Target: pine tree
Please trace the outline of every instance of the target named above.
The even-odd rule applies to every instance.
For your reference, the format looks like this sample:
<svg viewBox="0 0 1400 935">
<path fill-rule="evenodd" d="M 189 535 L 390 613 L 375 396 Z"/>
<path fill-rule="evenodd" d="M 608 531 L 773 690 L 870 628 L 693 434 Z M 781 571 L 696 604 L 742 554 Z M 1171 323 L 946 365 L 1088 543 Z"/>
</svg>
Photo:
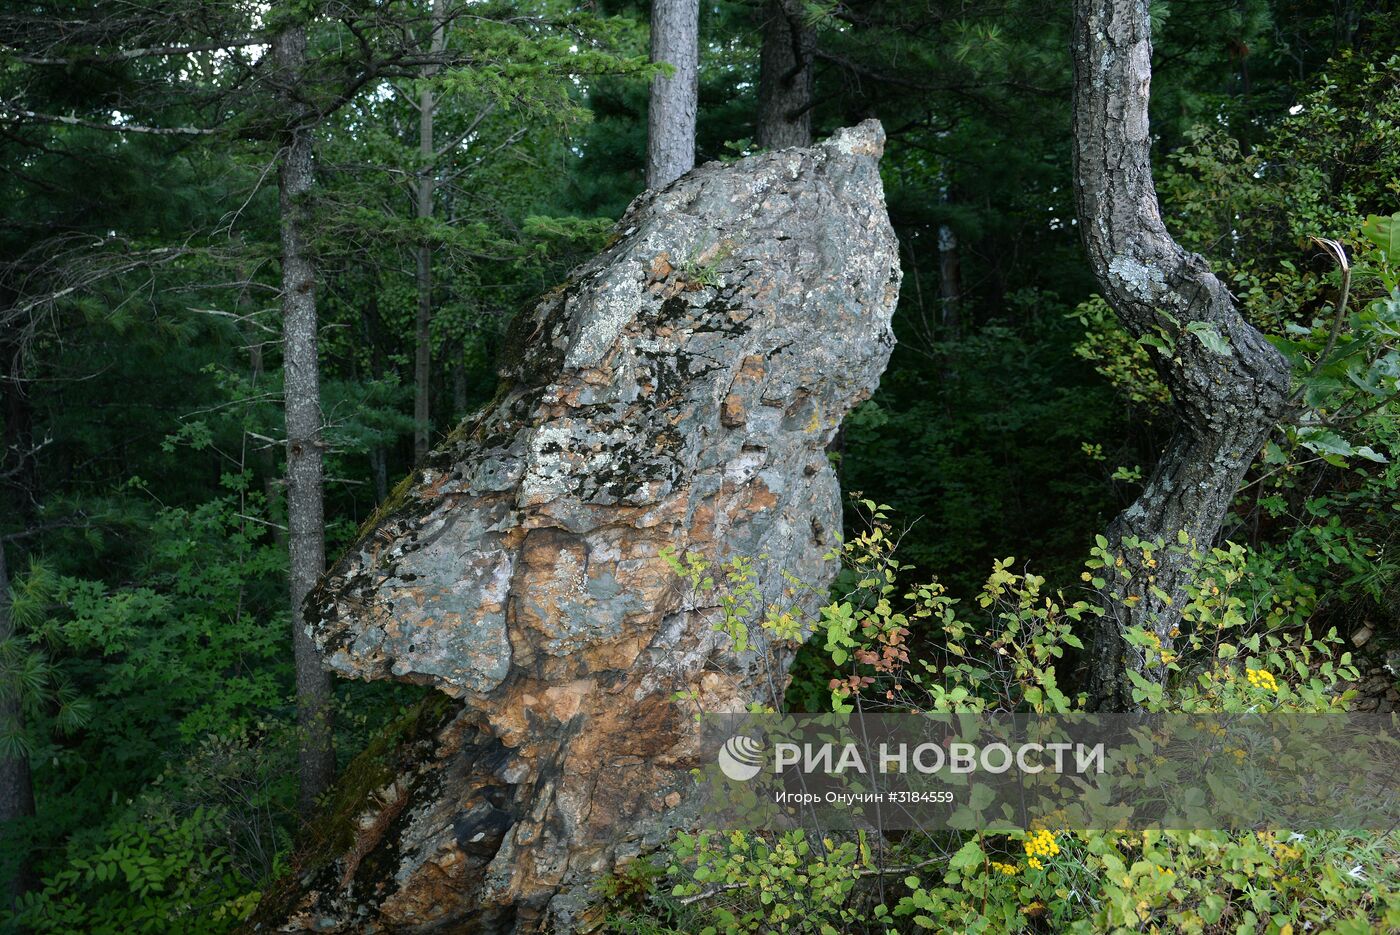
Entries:
<svg viewBox="0 0 1400 935">
<path fill-rule="evenodd" d="M 767 149 L 807 146 L 813 141 L 811 131 L 817 33 L 815 26 L 805 20 L 805 12 L 795 0 L 768 0 L 763 9 L 762 39 L 760 56 L 759 99 L 757 122 L 757 144 Z"/>
<path fill-rule="evenodd" d="M 335 777 L 331 676 L 321 665 L 320 653 L 306 627 L 305 600 L 324 570 L 325 544 L 323 444 L 316 294 L 318 273 L 310 247 L 309 227 L 314 186 L 313 143 L 318 117 L 302 102 L 308 97 L 302 81 L 307 64 L 306 25 L 293 21 L 278 34 L 272 48 L 285 124 L 280 143 L 278 165 L 281 284 L 290 602 L 299 731 L 300 810 L 309 818 L 320 795 Z"/>
<path fill-rule="evenodd" d="M 652 79 L 648 111 L 647 188 L 659 189 L 689 171 L 695 164 L 695 131 L 697 114 L 699 7 L 698 0 L 652 0 L 650 49 L 652 63 L 670 65 L 670 74 L 659 74 Z"/>
</svg>

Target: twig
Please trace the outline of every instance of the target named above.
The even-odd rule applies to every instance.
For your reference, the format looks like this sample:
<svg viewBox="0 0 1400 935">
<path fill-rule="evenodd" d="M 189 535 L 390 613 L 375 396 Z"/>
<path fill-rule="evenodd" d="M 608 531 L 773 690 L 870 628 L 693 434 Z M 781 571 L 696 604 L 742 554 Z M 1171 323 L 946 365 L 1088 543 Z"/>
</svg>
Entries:
<svg viewBox="0 0 1400 935">
<path fill-rule="evenodd" d="M 219 51 L 265 44 L 270 41 L 270 37 L 259 35 L 230 40 L 220 40 L 197 44 L 136 48 L 108 54 L 67 56 L 59 57 L 28 55 L 13 55 L 16 61 L 29 65 L 67 67 L 78 63 L 91 64 L 112 64 L 130 61 L 138 58 L 188 55 L 200 52 Z"/>
<path fill-rule="evenodd" d="M 44 114 L 17 107 L 7 103 L 0 103 L 0 112 L 43 122 L 61 124 L 111 132 L 171 136 L 203 136 L 217 134 L 219 130 L 212 128 L 190 127 L 154 127 L 130 123 L 118 124 L 106 123 L 69 116 Z"/>
</svg>

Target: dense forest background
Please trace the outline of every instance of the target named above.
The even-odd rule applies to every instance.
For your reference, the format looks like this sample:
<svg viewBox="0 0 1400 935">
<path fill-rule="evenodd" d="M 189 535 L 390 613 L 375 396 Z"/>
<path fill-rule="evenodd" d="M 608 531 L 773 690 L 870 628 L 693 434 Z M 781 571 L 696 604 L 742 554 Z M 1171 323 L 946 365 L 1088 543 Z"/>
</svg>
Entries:
<svg viewBox="0 0 1400 935">
<path fill-rule="evenodd" d="M 298 829 L 298 745 L 286 486 L 290 399 L 283 358 L 286 113 L 295 109 L 314 157 L 308 191 L 292 196 L 315 268 L 326 555 L 334 557 L 427 448 L 496 392 L 496 361 L 511 316 L 605 243 L 612 222 L 645 186 L 648 8 L 635 2 L 339 3 L 13 3 L 0 13 L 0 248 L 0 636 L 6 812 L 1 873 L 20 897 L 8 922 L 44 931 L 217 931 L 237 924 L 284 865 Z M 878 116 L 889 137 L 882 169 L 905 272 L 894 356 L 877 395 L 852 415 L 831 451 L 846 490 L 891 507 L 909 580 L 937 577 L 953 596 L 970 602 L 999 558 L 1073 592 L 1094 537 L 1134 496 L 1171 430 L 1167 392 L 1100 298 L 1077 235 L 1071 164 L 1069 6 L 1055 0 L 810 2 L 797 24 L 812 36 L 812 135 Z M 1355 266 L 1349 291 L 1357 313 L 1392 290 L 1386 244 L 1363 224 L 1400 208 L 1400 15 L 1375 0 L 1167 0 L 1154 4 L 1153 126 L 1158 184 L 1169 229 L 1219 270 L 1257 326 L 1300 350 L 1342 287 L 1336 259 L 1311 238 L 1334 238 Z M 1321 420 L 1277 431 L 1238 496 L 1225 535 L 1246 548 L 1251 589 L 1289 603 L 1271 622 L 1386 643 L 1397 625 L 1395 331 L 1355 338 L 1366 369 L 1309 374 Z M 768 5 L 726 1 L 701 5 L 697 162 L 730 159 L 758 148 L 759 68 Z M 333 751 L 342 766 L 422 692 L 407 686 L 335 682 Z M 260 72 L 283 17 L 304 21 L 299 84 L 281 87 Z M 792 703 L 819 705 L 830 676 L 820 655 L 804 660 Z"/>
</svg>

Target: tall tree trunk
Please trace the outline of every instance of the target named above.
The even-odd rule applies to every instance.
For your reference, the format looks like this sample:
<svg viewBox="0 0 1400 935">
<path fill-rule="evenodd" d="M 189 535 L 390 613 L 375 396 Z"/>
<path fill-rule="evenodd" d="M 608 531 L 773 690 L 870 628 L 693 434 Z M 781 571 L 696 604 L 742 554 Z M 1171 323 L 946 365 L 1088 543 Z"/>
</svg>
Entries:
<svg viewBox="0 0 1400 935">
<path fill-rule="evenodd" d="M 21 532 L 32 525 L 36 516 L 37 474 L 33 449 L 32 413 L 21 382 L 19 344 L 4 340 L 0 345 L 0 464 L 13 496 L 0 498 L 0 506 L 10 512 L 6 520 L 19 528 L 0 526 L 0 532 Z M 13 823 L 32 817 L 36 813 L 30 762 L 26 756 L 0 757 L 0 848 L 14 864 L 12 871 L 3 882 L 5 905 L 12 908 L 17 899 L 35 886 L 28 854 L 21 849 Z M 19 685 L 2 685 L 0 689 L 0 730 L 23 731 L 25 726 Z M 13 636 L 9 579 L 3 539 L 0 539 L 0 643 Z M 14 295 L 7 291 L 4 299 L 13 301 Z"/>
<path fill-rule="evenodd" d="M 466 364 L 459 358 L 452 366 L 452 393 L 454 412 L 453 411 L 454 421 L 459 420 L 466 415 L 468 400 L 467 370 Z"/>
<path fill-rule="evenodd" d="M 804 23 L 800 5 L 792 0 L 769 0 L 765 5 L 760 56 L 759 104 L 757 124 L 757 142 L 760 147 L 770 149 L 808 146 L 811 142 L 811 110 L 813 103 L 813 61 L 816 38 L 816 28 Z"/>
<path fill-rule="evenodd" d="M 27 755 L 0 756 L 0 847 L 7 855 L 6 862 L 14 861 L 14 865 L 4 882 L 6 908 L 13 909 L 19 897 L 34 886 L 27 853 L 22 852 L 22 841 L 18 840 L 15 823 L 35 816 L 35 804 L 30 763 Z M 0 731 L 22 733 L 25 725 L 18 685 L 6 685 L 0 693 Z M 6 563 L 3 540 L 0 540 L 0 644 L 13 637 L 13 621 L 10 611 L 10 583 Z"/>
<path fill-rule="evenodd" d="M 958 238 L 953 228 L 947 224 L 940 224 L 938 230 L 940 322 L 943 339 L 956 339 L 961 333 L 961 296 L 962 288 Z"/>
<path fill-rule="evenodd" d="M 299 737 L 300 808 L 304 817 L 312 814 L 317 796 L 330 784 L 335 775 L 330 676 L 321 666 L 320 655 L 306 629 L 304 599 L 324 570 L 323 476 L 317 334 L 316 271 L 307 241 L 310 224 L 310 202 L 313 185 L 313 125 L 296 99 L 295 91 L 306 62 L 306 34 L 303 26 L 292 26 L 277 36 L 272 49 L 283 80 L 289 122 L 279 164 L 284 381 L 287 458 L 287 501 L 291 618 L 293 633 Z"/>
<path fill-rule="evenodd" d="M 388 497 L 388 462 L 386 450 L 381 446 L 374 446 L 369 452 L 369 457 L 371 476 L 376 506 L 381 503 Z"/>
<path fill-rule="evenodd" d="M 1287 406 L 1289 371 L 1283 356 L 1245 321 L 1230 294 L 1201 257 L 1184 251 L 1167 232 L 1161 218 L 1151 171 L 1148 108 L 1151 63 L 1148 0 L 1075 0 L 1074 157 L 1079 230 L 1101 288 L 1125 328 L 1135 337 L 1154 333 L 1173 349 L 1153 355 L 1157 372 L 1172 391 L 1176 420 L 1172 437 L 1139 498 L 1110 524 L 1106 535 L 1111 560 L 1102 597 L 1107 611 L 1096 626 L 1090 661 L 1090 702 L 1100 709 L 1135 708 L 1129 671 L 1150 679 L 1162 672 L 1122 638 L 1126 628 L 1141 627 L 1156 633 L 1168 650 L 1193 569 L 1190 558 L 1176 547 L 1180 537 L 1205 549 L 1216 537 L 1243 475 Z M 1146 556 L 1137 541 L 1162 540 L 1167 547 Z M 1225 352 L 1210 349 L 1215 334 L 1229 343 Z"/>
<path fill-rule="evenodd" d="M 650 43 L 651 62 L 673 65 L 673 75 L 657 75 L 652 80 L 648 113 L 648 141 L 646 183 L 649 189 L 660 189 L 693 168 L 698 86 L 698 0 L 652 0 Z"/>
<path fill-rule="evenodd" d="M 430 419 L 432 290 L 432 243 L 425 231 L 418 245 L 416 263 L 417 309 L 415 324 L 415 357 L 414 452 L 415 462 L 425 457 L 430 447 L 431 425 Z M 436 71 L 433 63 L 422 67 L 423 84 L 419 100 L 419 165 L 416 198 L 416 217 L 425 225 L 434 215 L 435 169 L 434 122 L 436 104 L 434 90 L 430 82 Z M 430 41 L 430 52 L 435 57 L 444 48 L 446 0 L 432 0 L 432 35 Z"/>
<path fill-rule="evenodd" d="M 371 377 L 377 382 L 383 378 L 385 370 L 384 354 L 382 344 L 382 331 L 378 300 L 379 283 L 377 277 L 369 287 L 367 300 L 361 307 L 360 316 L 362 339 L 369 349 Z M 383 444 L 374 444 L 368 454 L 376 506 L 388 496 L 388 452 Z"/>
</svg>

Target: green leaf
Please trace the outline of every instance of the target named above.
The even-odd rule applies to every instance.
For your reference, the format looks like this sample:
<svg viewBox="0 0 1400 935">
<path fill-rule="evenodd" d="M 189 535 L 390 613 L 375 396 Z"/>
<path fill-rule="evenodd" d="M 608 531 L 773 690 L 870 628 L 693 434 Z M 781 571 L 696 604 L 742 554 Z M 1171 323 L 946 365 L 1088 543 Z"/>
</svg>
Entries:
<svg viewBox="0 0 1400 935">
<path fill-rule="evenodd" d="M 1400 211 L 1390 216 L 1369 215 L 1362 226 L 1362 231 L 1365 236 L 1380 247 L 1390 262 L 1400 261 Z"/>
<path fill-rule="evenodd" d="M 952 857 L 949 862 L 950 869 L 963 870 L 982 865 L 985 860 L 985 855 L 977 840 L 973 838 L 963 845 Z"/>
<path fill-rule="evenodd" d="M 1186 327 L 1187 331 L 1197 336 L 1204 346 L 1214 353 L 1228 357 L 1233 355 L 1227 338 L 1220 334 L 1215 325 L 1209 322 L 1198 321 L 1190 323 Z"/>
<path fill-rule="evenodd" d="M 1343 458 L 1358 455 L 1378 461 L 1379 456 L 1368 448 L 1368 454 L 1363 454 L 1356 449 L 1346 440 L 1336 433 L 1326 429 L 1311 427 L 1299 432 L 1300 441 L 1306 447 L 1334 463 L 1328 456 Z"/>
</svg>

